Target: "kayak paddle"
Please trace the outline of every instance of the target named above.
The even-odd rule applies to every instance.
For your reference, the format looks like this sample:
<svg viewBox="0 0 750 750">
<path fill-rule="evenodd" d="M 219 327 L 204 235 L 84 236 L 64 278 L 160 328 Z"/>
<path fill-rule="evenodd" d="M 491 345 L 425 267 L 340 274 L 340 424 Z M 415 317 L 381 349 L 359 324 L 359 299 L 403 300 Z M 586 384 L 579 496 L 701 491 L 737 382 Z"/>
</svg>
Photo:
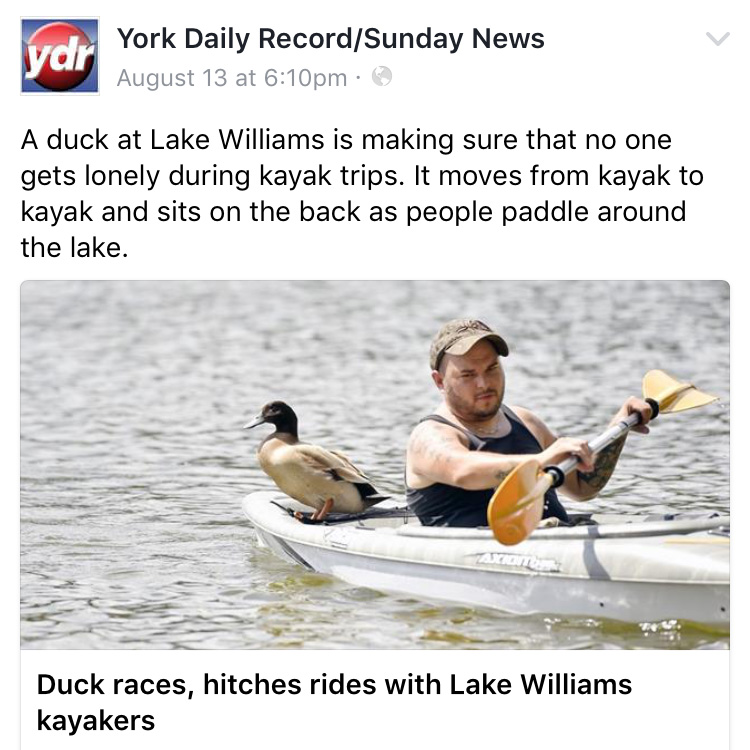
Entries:
<svg viewBox="0 0 750 750">
<path fill-rule="evenodd" d="M 515 545 L 526 539 L 537 527 L 542 517 L 544 496 L 547 490 L 562 485 L 566 475 L 578 465 L 578 457 L 572 456 L 556 466 L 542 467 L 537 459 L 532 457 L 520 464 L 510 473 L 496 490 L 488 506 L 488 523 L 496 539 L 503 545 Z M 689 383 L 682 383 L 660 370 L 651 370 L 643 377 L 643 397 L 652 409 L 652 420 L 660 414 L 678 412 L 706 405 L 715 401 L 717 397 L 703 393 Z M 624 435 L 641 420 L 640 414 L 631 414 L 628 418 L 619 422 L 591 441 L 589 447 L 594 455 L 598 453 Z"/>
</svg>

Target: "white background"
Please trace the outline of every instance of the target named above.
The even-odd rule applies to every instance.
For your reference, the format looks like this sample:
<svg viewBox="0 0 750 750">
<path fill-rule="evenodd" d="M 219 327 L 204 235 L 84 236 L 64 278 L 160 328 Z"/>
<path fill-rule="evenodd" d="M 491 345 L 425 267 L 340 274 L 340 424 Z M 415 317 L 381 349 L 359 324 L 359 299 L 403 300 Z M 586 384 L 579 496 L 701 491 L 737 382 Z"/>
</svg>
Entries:
<svg viewBox="0 0 750 750">
<path fill-rule="evenodd" d="M 100 16 L 100 96 L 19 96 L 18 63 L 20 18 L 50 14 L 49 4 L 12 2 L 4 8 L 4 118 L 2 326 L 4 494 L 8 510 L 2 532 L 3 567 L 4 735 L 15 742 L 18 729 L 18 367 L 19 285 L 24 279 L 57 278 L 723 278 L 732 283 L 733 383 L 747 383 L 746 326 L 749 291 L 745 273 L 747 194 L 747 16 L 740 2 L 525 3 L 523 7 L 466 1 L 445 10 L 426 4 L 285 3 L 274 10 L 216 2 L 195 7 L 139 2 L 116 5 L 73 1 L 53 6 L 61 15 Z M 211 742 L 309 741 L 318 744 L 381 746 L 384 740 L 428 742 L 438 748 L 482 740 L 567 746 L 605 742 L 612 748 L 669 741 L 683 747 L 727 746 L 727 653 L 328 653 L 158 654 L 47 652 L 22 655 L 23 687 L 34 670 L 195 673 L 225 669 L 305 675 L 350 671 L 365 675 L 413 670 L 474 673 L 559 670 L 634 677 L 635 694 L 604 699 L 439 698 L 326 702 L 266 700 L 254 710 L 236 701 L 193 702 L 188 708 L 159 699 L 148 709 L 164 719 L 160 733 L 125 735 L 121 741 L 202 747 Z M 22 167 L 79 167 L 88 160 L 101 167 L 123 168 L 141 163 L 163 168 L 188 159 L 194 166 L 313 167 L 318 163 L 400 169 L 406 186 L 373 191 L 330 188 L 297 194 L 282 189 L 175 192 L 167 186 L 147 194 L 156 203 L 180 199 L 206 207 L 220 201 L 246 204 L 250 198 L 278 203 L 353 201 L 368 204 L 526 203 L 568 198 L 595 208 L 600 203 L 689 203 L 685 224 L 525 224 L 504 228 L 495 223 L 457 228 L 440 224 L 347 225 L 159 224 L 93 227 L 97 236 L 120 241 L 129 257 L 107 261 L 22 259 L 19 240 L 25 235 L 65 240 L 72 231 L 30 228 L 19 223 Z M 548 132 L 670 133 L 675 146 L 666 153 L 526 152 L 439 155 L 427 153 L 268 152 L 122 153 L 19 151 L 25 129 L 84 131 L 96 127 L 116 133 L 132 130 L 215 132 L 218 127 L 259 127 L 302 132 L 422 130 L 436 132 L 523 132 L 539 127 Z M 536 162 L 550 167 L 595 169 L 600 160 L 615 168 L 689 167 L 704 171 L 704 186 L 626 192 L 611 189 L 411 189 L 413 165 L 523 169 Z M 391 31 L 464 31 L 464 42 L 455 56 L 443 50 L 377 51 L 257 50 L 257 28 L 265 26 L 287 31 L 340 31 L 351 25 Z M 201 71 L 211 66 L 229 72 L 301 69 L 348 73 L 347 89 L 255 88 L 131 90 L 115 87 L 120 71 Z M 738 483 L 733 564 L 732 745 L 747 741 L 741 662 L 746 653 L 745 506 Z M 154 31 L 165 25 L 181 34 L 187 25 L 217 31 L 222 25 L 253 34 L 244 55 L 219 50 L 122 51 L 116 26 Z M 472 27 L 545 33 L 544 50 L 473 50 L 468 40 Z M 105 196 L 96 190 L 47 188 L 32 195 L 37 202 L 97 201 Z M 33 704 L 24 702 L 24 747 L 57 745 L 65 738 L 31 733 Z M 138 202 L 145 196 L 139 188 L 107 192 L 107 202 Z M 393 70 L 393 84 L 378 89 L 369 78 L 376 64 Z M 734 425 L 743 425 L 748 413 L 742 389 L 734 388 Z M 742 457 L 747 444 L 741 429 L 734 429 L 733 458 Z M 66 712 L 85 712 L 85 700 L 67 699 Z M 705 33 L 732 36 L 718 49 Z M 94 735 L 66 741 L 99 745 L 104 739 Z M 91 228 L 75 227 L 72 233 L 91 236 Z"/>
</svg>

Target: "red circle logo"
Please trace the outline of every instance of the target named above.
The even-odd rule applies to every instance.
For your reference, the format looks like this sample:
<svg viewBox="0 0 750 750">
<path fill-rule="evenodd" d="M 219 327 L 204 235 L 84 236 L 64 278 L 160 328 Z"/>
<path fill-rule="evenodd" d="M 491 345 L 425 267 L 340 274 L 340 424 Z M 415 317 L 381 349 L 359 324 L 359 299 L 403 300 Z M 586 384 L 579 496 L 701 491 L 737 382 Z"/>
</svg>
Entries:
<svg viewBox="0 0 750 750">
<path fill-rule="evenodd" d="M 90 73 L 94 62 L 95 48 L 85 33 L 73 24 L 65 22 L 52 22 L 37 29 L 29 38 L 24 57 L 26 71 L 33 74 L 33 79 L 41 86 L 50 90 L 65 91 L 80 85 Z"/>
</svg>

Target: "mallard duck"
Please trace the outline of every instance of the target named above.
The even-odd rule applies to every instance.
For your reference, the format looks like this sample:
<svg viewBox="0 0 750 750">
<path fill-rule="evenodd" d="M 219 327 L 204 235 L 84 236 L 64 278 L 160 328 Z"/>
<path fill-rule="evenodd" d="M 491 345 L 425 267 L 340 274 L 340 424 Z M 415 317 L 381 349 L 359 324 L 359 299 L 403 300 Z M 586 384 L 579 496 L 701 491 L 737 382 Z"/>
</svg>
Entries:
<svg viewBox="0 0 750 750">
<path fill-rule="evenodd" d="M 264 423 L 274 424 L 276 430 L 262 441 L 257 452 L 260 465 L 263 470 L 285 494 L 314 509 L 313 521 L 322 521 L 331 510 L 343 513 L 354 513 L 362 511 L 387 498 L 373 487 L 368 478 L 341 453 L 299 441 L 298 433 L 298 419 L 292 408 L 284 402 L 274 401 L 265 405 L 257 416 L 245 425 L 243 429 L 250 429 Z"/>
</svg>

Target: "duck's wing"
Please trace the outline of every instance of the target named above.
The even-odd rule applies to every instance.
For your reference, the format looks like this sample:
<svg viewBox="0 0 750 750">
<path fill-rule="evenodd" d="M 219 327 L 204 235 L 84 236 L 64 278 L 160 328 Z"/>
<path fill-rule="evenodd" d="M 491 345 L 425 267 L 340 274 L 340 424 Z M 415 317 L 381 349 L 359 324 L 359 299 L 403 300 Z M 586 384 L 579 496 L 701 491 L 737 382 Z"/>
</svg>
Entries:
<svg viewBox="0 0 750 750">
<path fill-rule="evenodd" d="M 357 484 L 369 483 L 369 479 L 344 455 L 338 452 L 325 449 L 319 446 L 307 444 L 301 444 L 295 447 L 306 463 L 312 470 L 323 472 L 336 479 L 351 482 Z"/>
<path fill-rule="evenodd" d="M 330 452 L 343 463 L 342 471 L 348 471 L 360 478 L 357 480 L 351 479 L 350 481 L 370 482 L 368 476 L 352 463 L 347 456 L 337 451 L 330 450 Z"/>
</svg>

